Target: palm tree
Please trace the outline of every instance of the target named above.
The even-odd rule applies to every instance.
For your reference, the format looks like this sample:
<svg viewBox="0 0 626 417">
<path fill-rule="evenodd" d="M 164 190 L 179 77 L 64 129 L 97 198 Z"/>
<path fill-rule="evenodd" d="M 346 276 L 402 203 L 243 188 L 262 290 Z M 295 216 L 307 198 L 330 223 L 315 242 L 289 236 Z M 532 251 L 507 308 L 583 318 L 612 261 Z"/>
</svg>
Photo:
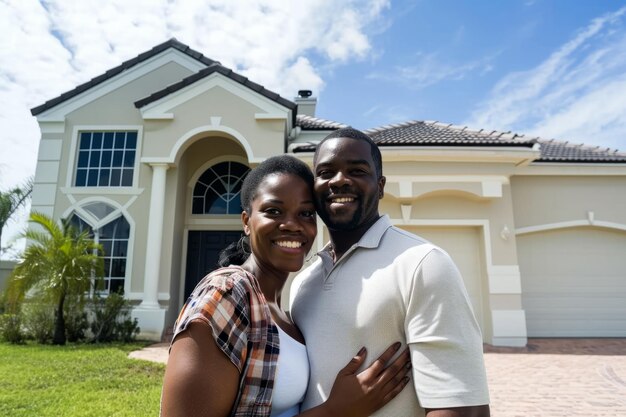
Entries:
<svg viewBox="0 0 626 417">
<path fill-rule="evenodd" d="M 31 290 L 41 292 L 46 296 L 50 297 L 56 306 L 53 343 L 63 345 L 66 341 L 65 320 L 63 311 L 66 297 L 75 294 L 81 296 L 88 292 L 93 281 L 93 276 L 102 277 L 104 266 L 103 259 L 97 254 L 102 252 L 102 247 L 89 238 L 86 231 L 81 234 L 65 220 L 59 225 L 51 217 L 38 213 L 31 213 L 30 221 L 40 226 L 40 230 L 29 229 L 24 234 L 28 241 L 22 260 L 13 271 L 8 288 L 9 302 L 14 306 L 23 300 L 27 292 Z"/>
<path fill-rule="evenodd" d="M 2 231 L 9 220 L 19 208 L 25 205 L 31 195 L 33 187 L 33 179 L 31 178 L 25 182 L 22 186 L 18 186 L 6 191 L 0 191 L 0 253 L 2 253 L 1 243 Z"/>
</svg>

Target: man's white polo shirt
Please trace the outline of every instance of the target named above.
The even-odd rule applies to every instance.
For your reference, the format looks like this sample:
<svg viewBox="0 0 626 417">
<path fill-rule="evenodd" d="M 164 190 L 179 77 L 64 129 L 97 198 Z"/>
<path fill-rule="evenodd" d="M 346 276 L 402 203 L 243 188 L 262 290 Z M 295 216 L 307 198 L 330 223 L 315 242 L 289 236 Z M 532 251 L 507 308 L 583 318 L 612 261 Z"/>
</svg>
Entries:
<svg viewBox="0 0 626 417">
<path fill-rule="evenodd" d="M 389 218 L 383 215 L 366 233 L 334 266 L 327 248 L 320 253 L 317 261 L 297 276 L 292 287 L 291 312 L 293 318 L 305 337 L 311 368 L 310 380 L 303 410 L 316 406 L 327 399 L 338 371 L 364 346 L 368 349 L 368 364 L 394 342 L 399 341 L 410 346 L 413 369 L 412 377 L 414 390 L 408 386 L 375 416 L 423 416 L 423 408 L 453 407 L 488 404 L 489 398 L 482 349 L 482 338 L 459 272 L 447 253 L 421 238 L 391 225 Z"/>
</svg>

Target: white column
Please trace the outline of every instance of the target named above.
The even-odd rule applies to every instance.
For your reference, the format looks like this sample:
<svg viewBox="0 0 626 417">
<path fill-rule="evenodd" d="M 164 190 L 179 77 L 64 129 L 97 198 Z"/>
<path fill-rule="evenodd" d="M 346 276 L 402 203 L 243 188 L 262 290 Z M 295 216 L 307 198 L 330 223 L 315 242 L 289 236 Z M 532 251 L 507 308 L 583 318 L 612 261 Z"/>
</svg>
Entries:
<svg viewBox="0 0 626 417">
<path fill-rule="evenodd" d="M 146 309 L 159 309 L 158 296 L 158 285 L 160 273 L 160 266 L 163 230 L 164 218 L 164 209 L 166 189 L 166 172 L 168 168 L 168 164 L 162 163 L 151 164 L 153 172 L 149 213 L 146 256 L 145 259 L 144 293 L 143 300 L 139 307 Z"/>
</svg>

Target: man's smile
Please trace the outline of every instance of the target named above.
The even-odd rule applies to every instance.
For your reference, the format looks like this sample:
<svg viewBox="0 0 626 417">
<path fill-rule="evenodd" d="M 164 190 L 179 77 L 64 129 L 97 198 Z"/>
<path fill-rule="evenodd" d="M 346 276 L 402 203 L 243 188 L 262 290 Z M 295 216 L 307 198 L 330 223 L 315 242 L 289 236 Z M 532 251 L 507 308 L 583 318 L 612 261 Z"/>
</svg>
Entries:
<svg viewBox="0 0 626 417">
<path fill-rule="evenodd" d="M 333 197 L 335 198 L 331 198 L 331 202 L 334 203 L 346 203 L 351 202 L 355 200 L 353 197 Z"/>
</svg>

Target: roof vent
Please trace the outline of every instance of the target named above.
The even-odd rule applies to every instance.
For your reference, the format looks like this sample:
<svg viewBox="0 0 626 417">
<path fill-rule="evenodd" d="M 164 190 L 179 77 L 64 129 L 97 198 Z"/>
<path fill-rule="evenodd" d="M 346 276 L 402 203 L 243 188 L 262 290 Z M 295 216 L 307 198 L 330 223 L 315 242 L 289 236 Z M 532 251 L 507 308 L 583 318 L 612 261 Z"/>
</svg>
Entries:
<svg viewBox="0 0 626 417">
<path fill-rule="evenodd" d="M 312 96 L 312 91 L 310 90 L 299 90 L 298 93 L 298 97 L 304 98 L 308 98 Z"/>
</svg>

